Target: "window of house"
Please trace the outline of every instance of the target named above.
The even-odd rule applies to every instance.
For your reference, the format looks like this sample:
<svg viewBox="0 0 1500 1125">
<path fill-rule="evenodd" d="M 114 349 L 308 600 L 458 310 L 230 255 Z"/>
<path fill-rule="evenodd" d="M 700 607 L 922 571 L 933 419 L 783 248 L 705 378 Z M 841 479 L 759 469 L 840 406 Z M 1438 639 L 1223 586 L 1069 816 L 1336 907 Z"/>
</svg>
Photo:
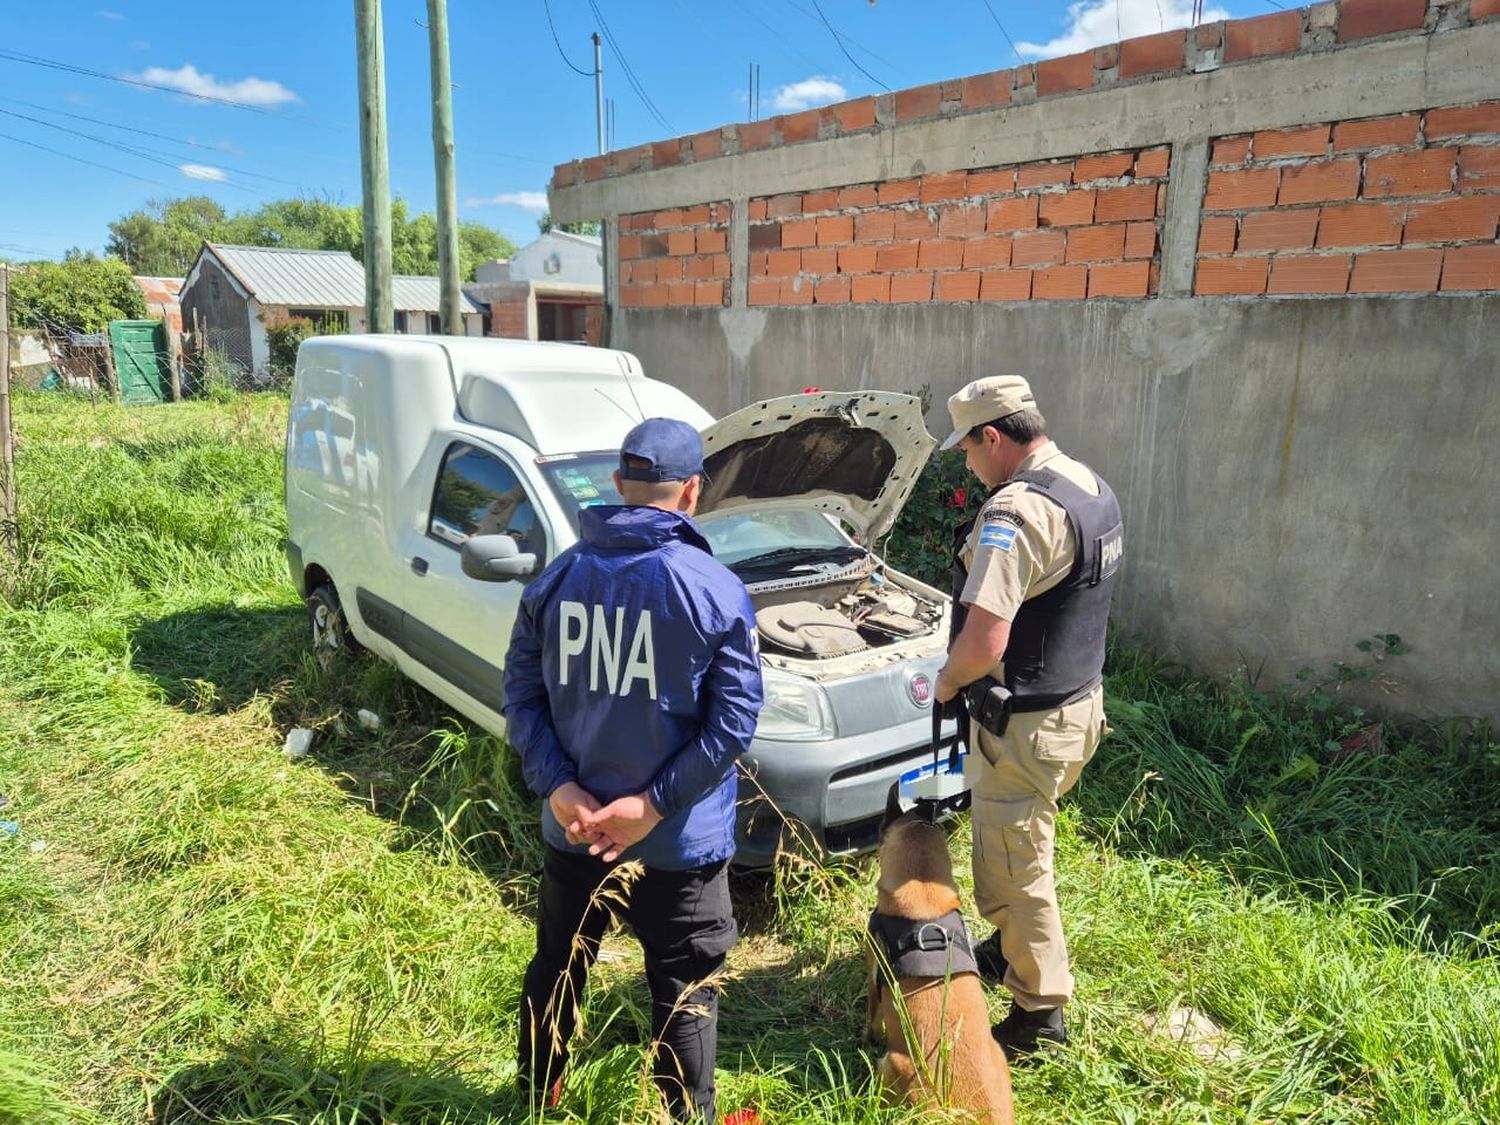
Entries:
<svg viewBox="0 0 1500 1125">
<path fill-rule="evenodd" d="M 404 311 L 398 310 L 393 313 L 393 322 L 394 332 L 401 334 L 407 333 L 408 329 L 408 314 Z"/>
<path fill-rule="evenodd" d="M 442 334 L 441 316 L 437 313 L 426 313 L 426 322 L 427 326 L 426 331 L 428 335 L 438 335 Z"/>
<path fill-rule="evenodd" d="M 317 332 L 321 334 L 342 334 L 348 332 L 348 313 L 343 309 L 288 308 L 287 317 L 306 319 L 312 322 Z"/>
<path fill-rule="evenodd" d="M 461 442 L 454 442 L 446 451 L 437 479 L 427 534 L 457 549 L 471 535 L 508 534 L 515 540 L 521 553 L 535 553 L 539 560 L 545 556 L 546 536 L 530 498 L 513 470 L 492 454 Z"/>
</svg>

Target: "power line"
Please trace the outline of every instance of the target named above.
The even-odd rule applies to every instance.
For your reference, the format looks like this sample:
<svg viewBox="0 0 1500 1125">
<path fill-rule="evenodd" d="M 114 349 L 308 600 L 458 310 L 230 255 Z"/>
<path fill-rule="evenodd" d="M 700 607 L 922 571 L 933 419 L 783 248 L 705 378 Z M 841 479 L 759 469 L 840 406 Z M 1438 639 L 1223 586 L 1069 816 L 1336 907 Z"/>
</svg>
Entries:
<svg viewBox="0 0 1500 1125">
<path fill-rule="evenodd" d="M 604 18 L 596 0 L 587 1 L 628 82 L 643 104 L 661 126 L 669 132 L 675 132 L 674 128 L 661 113 L 638 79 Z"/>
<path fill-rule="evenodd" d="M 103 164 L 83 158 L 34 142 L 0 132 L 0 139 L 5 139 L 58 156 L 156 186 L 171 191 L 175 190 L 171 185 Z"/>
<path fill-rule="evenodd" d="M 1016 58 L 1019 62 L 1022 57 L 1013 40 L 1001 22 L 989 0 L 982 0 L 983 4 L 1008 44 Z"/>
<path fill-rule="evenodd" d="M 812 4 L 818 16 L 834 39 L 840 50 L 848 61 L 868 79 L 888 92 L 891 88 L 876 78 L 855 60 L 846 47 L 841 37 L 827 18 L 817 0 L 812 0 Z"/>
<path fill-rule="evenodd" d="M 57 110 L 12 98 L 0 96 L 1 100 L 35 109 L 41 112 L 97 124 L 104 126 L 214 153 L 221 151 L 213 146 L 203 144 L 112 122 Z M 122 146 L 92 135 L 68 129 L 59 125 L 0 108 L 2 113 L 103 143 L 130 153 L 150 159 L 144 151 L 130 146 Z M 297 186 L 292 182 L 220 163 L 216 159 L 216 165 L 236 174 L 290 186 Z"/>
<path fill-rule="evenodd" d="M 74 64 L 23 53 L 0 49 L 0 60 L 15 62 L 52 69 L 145 89 L 164 92 L 261 114 L 283 120 L 297 121 L 327 129 L 338 129 L 342 127 L 236 100 L 184 90 L 180 88 L 111 74 Z"/>
<path fill-rule="evenodd" d="M 578 67 L 569 59 L 561 45 L 550 10 L 549 0 L 543 0 L 544 9 L 546 13 L 547 21 L 557 50 L 564 63 L 575 72 L 586 77 L 593 77 L 593 72 Z"/>
<path fill-rule="evenodd" d="M 173 144 L 196 149 L 215 154 L 223 153 L 226 149 L 217 145 L 203 143 L 187 138 L 180 138 L 107 120 L 69 112 L 7 96 L 0 95 L 0 101 L 33 109 L 43 113 L 99 125 L 164 141 Z M 227 170 L 234 171 L 238 174 L 290 185 L 294 182 L 275 178 L 266 175 L 224 165 Z"/>
<path fill-rule="evenodd" d="M 875 51 L 846 33 L 842 33 L 844 42 L 857 49 L 867 56 L 888 67 L 896 68 L 896 64 L 889 59 Z M 822 22 L 819 15 L 802 6 L 797 0 L 783 0 L 787 5 L 798 11 L 808 19 L 814 22 Z"/>
<path fill-rule="evenodd" d="M 116 150 L 180 172 L 183 166 L 173 159 L 132 146 L 123 144 L 27 115 L 0 108 L 0 114 L 49 128 L 84 139 L 90 140 Z M 261 195 L 266 193 L 254 188 L 226 180 L 213 182 L 222 182 L 231 187 Z"/>
<path fill-rule="evenodd" d="M 748 2 L 740 5 L 741 10 L 748 16 L 812 67 L 819 67 L 818 63 L 803 51 L 792 41 L 786 37 L 770 23 L 759 17 Z"/>
</svg>

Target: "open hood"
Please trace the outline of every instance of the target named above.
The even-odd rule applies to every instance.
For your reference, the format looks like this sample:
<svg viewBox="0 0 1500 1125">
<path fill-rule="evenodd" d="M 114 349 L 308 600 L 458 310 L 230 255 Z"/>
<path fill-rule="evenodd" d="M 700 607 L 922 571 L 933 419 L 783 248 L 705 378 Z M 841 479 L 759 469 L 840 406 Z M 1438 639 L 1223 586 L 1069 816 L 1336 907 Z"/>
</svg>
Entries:
<svg viewBox="0 0 1500 1125">
<path fill-rule="evenodd" d="M 921 402 L 915 395 L 870 391 L 828 392 L 787 396 L 756 403 L 723 418 L 702 430 L 706 469 L 711 479 L 699 503 L 698 516 L 709 517 L 746 509 L 811 508 L 839 516 L 869 545 L 892 528 L 936 442 L 925 427 Z"/>
</svg>

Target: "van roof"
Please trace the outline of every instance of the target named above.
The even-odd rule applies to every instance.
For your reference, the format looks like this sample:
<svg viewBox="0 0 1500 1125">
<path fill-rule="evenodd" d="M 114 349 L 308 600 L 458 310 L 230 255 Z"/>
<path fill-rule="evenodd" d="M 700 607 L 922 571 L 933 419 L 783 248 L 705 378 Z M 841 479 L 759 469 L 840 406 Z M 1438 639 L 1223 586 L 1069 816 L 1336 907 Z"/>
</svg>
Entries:
<svg viewBox="0 0 1500 1125">
<path fill-rule="evenodd" d="M 349 347 L 378 350 L 395 343 L 435 345 L 446 351 L 454 378 L 459 412 L 468 421 L 514 435 L 544 455 L 617 449 L 626 432 L 644 417 L 661 416 L 679 418 L 702 430 L 714 418 L 683 391 L 667 383 L 645 377 L 638 360 L 631 353 L 574 344 L 450 336 L 360 335 L 322 339 Z"/>
</svg>

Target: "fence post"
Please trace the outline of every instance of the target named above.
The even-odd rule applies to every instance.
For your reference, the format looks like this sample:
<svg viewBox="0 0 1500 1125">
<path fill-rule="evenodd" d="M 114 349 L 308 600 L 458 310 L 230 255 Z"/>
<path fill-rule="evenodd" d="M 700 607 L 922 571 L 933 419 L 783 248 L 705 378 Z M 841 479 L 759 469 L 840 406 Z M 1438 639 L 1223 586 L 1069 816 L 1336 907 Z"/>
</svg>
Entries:
<svg viewBox="0 0 1500 1125">
<path fill-rule="evenodd" d="M 105 343 L 105 361 L 110 390 L 113 401 L 118 404 L 123 402 L 123 395 L 116 367 L 113 348 L 113 343 L 107 324 L 104 331 Z"/>
<path fill-rule="evenodd" d="M 168 360 L 170 384 L 170 397 L 172 402 L 180 402 L 182 397 L 181 371 L 179 357 L 179 337 L 173 325 L 169 312 L 164 312 L 162 322 Z"/>
</svg>

